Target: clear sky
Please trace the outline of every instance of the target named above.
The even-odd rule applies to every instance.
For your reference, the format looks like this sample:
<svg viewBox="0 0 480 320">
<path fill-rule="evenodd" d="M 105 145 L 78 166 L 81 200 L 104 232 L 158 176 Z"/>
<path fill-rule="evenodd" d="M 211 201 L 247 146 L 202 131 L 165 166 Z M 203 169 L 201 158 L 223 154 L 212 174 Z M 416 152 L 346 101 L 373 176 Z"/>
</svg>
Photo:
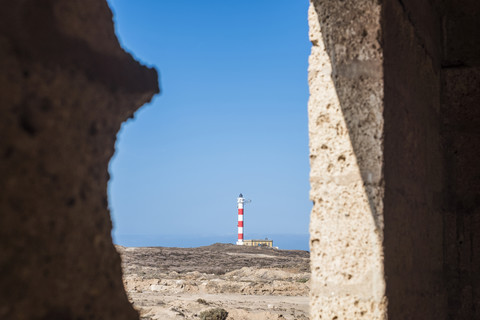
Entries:
<svg viewBox="0 0 480 320">
<path fill-rule="evenodd" d="M 279 247 L 308 250 L 308 227 L 310 210 L 307 111 L 308 90 L 307 81 L 308 56 L 310 51 L 307 20 L 308 0 L 247 0 L 237 1 L 221 0 L 108 0 L 114 14 L 116 31 L 122 46 L 144 64 L 155 67 L 159 73 L 161 93 L 135 114 L 135 118 L 125 123 L 118 135 L 115 155 L 110 164 L 109 202 L 114 226 L 113 234 L 115 243 L 126 245 L 157 245 L 192 246 L 210 244 L 204 242 L 236 242 L 237 198 L 239 192 L 253 201 L 245 206 L 245 239 L 270 236 Z M 288 242 L 288 236 L 297 236 L 301 241 Z"/>
</svg>

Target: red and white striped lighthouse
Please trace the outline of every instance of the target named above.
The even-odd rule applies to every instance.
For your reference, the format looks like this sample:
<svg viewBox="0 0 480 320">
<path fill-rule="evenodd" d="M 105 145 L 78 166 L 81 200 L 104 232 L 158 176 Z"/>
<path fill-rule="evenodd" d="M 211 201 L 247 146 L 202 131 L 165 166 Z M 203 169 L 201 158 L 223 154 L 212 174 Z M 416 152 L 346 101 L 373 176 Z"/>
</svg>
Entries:
<svg viewBox="0 0 480 320">
<path fill-rule="evenodd" d="M 250 200 L 246 200 L 241 193 L 237 199 L 238 217 L 238 240 L 236 244 L 239 245 L 243 245 L 244 243 L 244 203 L 248 203 L 252 201 Z"/>
<path fill-rule="evenodd" d="M 239 245 L 243 245 L 244 235 L 244 208 L 243 208 L 245 200 L 242 195 L 241 193 L 237 199 L 238 217 L 238 240 L 236 244 Z"/>
</svg>

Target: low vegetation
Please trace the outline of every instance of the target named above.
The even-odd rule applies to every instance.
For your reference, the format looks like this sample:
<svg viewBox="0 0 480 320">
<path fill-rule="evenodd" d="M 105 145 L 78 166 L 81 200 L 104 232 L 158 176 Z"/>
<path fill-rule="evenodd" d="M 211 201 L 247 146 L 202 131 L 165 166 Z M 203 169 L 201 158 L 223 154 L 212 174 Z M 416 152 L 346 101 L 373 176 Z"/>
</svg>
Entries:
<svg viewBox="0 0 480 320">
<path fill-rule="evenodd" d="M 201 298 L 200 298 L 196 300 L 199 304 L 208 305 L 209 303 L 205 300 Z"/>
<path fill-rule="evenodd" d="M 200 319 L 203 320 L 223 320 L 227 319 L 228 315 L 228 313 L 225 309 L 221 308 L 214 308 L 216 309 L 211 309 L 200 313 Z"/>
<path fill-rule="evenodd" d="M 309 278 L 301 278 L 296 281 L 300 283 L 305 283 L 309 281 Z"/>
</svg>

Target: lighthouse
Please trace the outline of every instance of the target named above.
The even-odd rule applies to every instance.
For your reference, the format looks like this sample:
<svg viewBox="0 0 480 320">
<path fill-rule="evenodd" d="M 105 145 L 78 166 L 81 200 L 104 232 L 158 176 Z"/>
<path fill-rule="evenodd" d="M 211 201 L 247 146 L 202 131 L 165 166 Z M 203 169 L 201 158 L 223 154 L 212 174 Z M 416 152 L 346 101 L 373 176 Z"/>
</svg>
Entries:
<svg viewBox="0 0 480 320">
<path fill-rule="evenodd" d="M 246 200 L 241 193 L 237 199 L 238 217 L 238 240 L 236 244 L 239 245 L 244 245 L 244 203 L 246 203 L 250 202 L 250 200 Z"/>
<path fill-rule="evenodd" d="M 244 240 L 244 204 L 252 202 L 249 199 L 245 199 L 241 193 L 240 193 L 237 199 L 238 217 L 238 239 L 236 243 L 238 245 L 250 246 L 273 247 L 273 240 L 270 240 L 267 238 L 264 240 L 255 239 L 251 240 Z M 274 247 L 277 249 L 279 247 Z"/>
</svg>

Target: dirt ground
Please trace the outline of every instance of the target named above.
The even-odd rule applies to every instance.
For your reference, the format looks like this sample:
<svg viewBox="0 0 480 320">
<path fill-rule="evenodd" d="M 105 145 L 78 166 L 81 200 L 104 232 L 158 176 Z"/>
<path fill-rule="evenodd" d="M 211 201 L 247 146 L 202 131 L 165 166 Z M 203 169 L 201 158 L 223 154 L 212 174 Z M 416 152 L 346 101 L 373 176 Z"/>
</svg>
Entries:
<svg viewBox="0 0 480 320">
<path fill-rule="evenodd" d="M 238 246 L 230 244 L 215 244 L 210 246 L 194 248 L 172 248 L 162 247 L 134 248 L 116 247 L 122 257 L 124 274 L 124 282 L 129 298 L 140 313 L 142 319 L 148 320 L 191 319 L 199 319 L 199 314 L 203 311 L 218 307 L 229 311 L 228 319 L 233 320 L 308 319 L 309 265 L 309 253 L 305 251 Z"/>
</svg>

